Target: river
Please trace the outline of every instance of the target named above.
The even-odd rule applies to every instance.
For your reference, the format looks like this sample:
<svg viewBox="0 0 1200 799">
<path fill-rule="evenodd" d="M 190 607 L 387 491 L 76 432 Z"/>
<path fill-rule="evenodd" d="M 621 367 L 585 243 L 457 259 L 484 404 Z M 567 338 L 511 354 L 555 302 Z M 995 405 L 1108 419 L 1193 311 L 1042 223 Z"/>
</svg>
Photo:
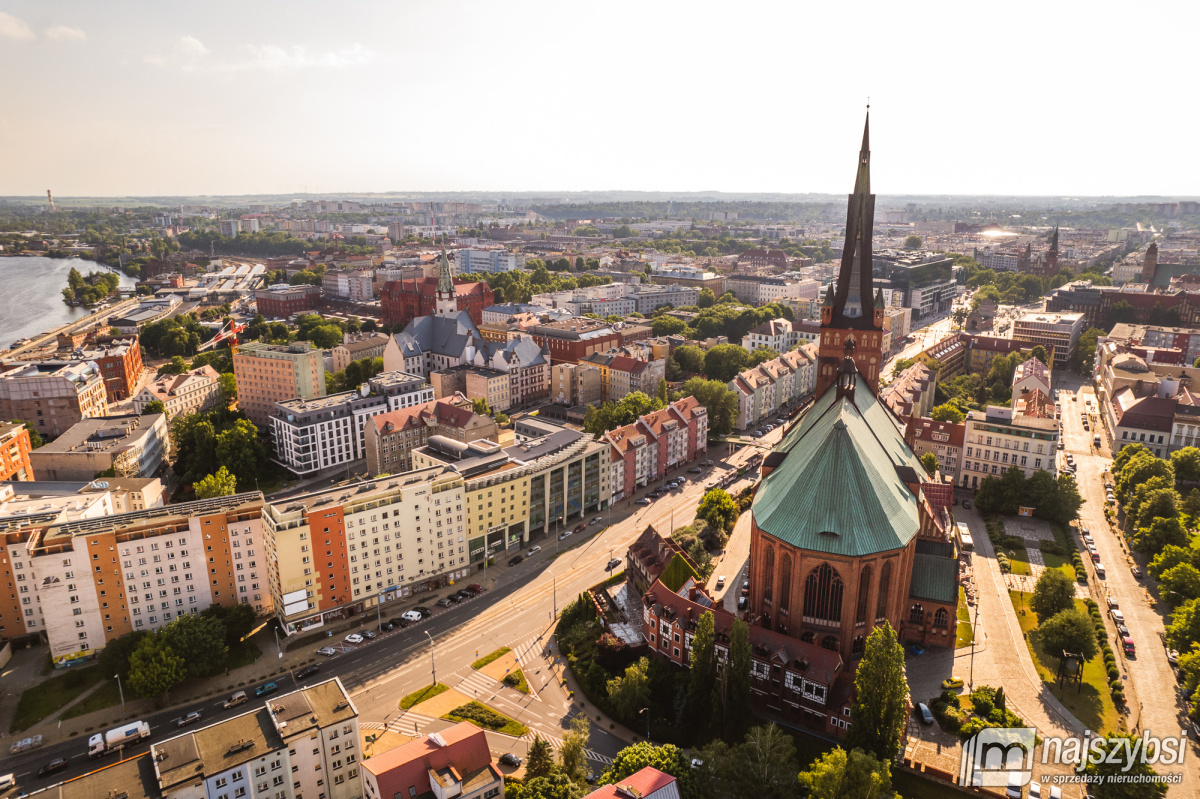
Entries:
<svg viewBox="0 0 1200 799">
<path fill-rule="evenodd" d="M 93 261 L 77 258 L 62 259 L 45 257 L 8 256 L 0 258 L 0 349 L 8 348 L 15 340 L 47 332 L 88 314 L 86 308 L 69 306 L 62 300 L 62 289 L 68 286 L 67 278 L 72 266 L 84 274 L 93 271 L 108 271 L 106 267 Z M 121 287 L 133 287 L 136 280 L 118 272 Z"/>
</svg>

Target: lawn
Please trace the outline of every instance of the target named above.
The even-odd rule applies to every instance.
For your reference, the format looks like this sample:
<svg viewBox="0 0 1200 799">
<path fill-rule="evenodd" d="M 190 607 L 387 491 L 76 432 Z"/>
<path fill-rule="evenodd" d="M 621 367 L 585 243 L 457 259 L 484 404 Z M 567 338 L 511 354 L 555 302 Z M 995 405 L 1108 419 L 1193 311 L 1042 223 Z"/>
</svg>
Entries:
<svg viewBox="0 0 1200 799">
<path fill-rule="evenodd" d="M 525 694 L 530 694 L 530 689 L 528 683 L 521 669 L 516 669 L 505 676 L 503 682 L 507 685 Z"/>
<path fill-rule="evenodd" d="M 1010 573 L 1017 575 L 1030 575 L 1031 573 L 1026 550 L 1022 549 L 1014 549 L 1012 550 L 1004 550 L 1010 561 Z"/>
<path fill-rule="evenodd" d="M 34 688 L 28 689 L 21 694 L 13 721 L 9 732 L 17 733 L 48 717 L 98 683 L 102 677 L 98 665 L 88 668 L 70 667 L 63 673 L 49 679 Z"/>
<path fill-rule="evenodd" d="M 1076 579 L 1075 571 L 1070 558 L 1057 555 L 1043 550 L 1042 555 L 1046 567 L 1058 569 L 1072 581 Z"/>
<path fill-rule="evenodd" d="M 1086 728 L 1099 732 L 1115 732 L 1118 727 L 1119 714 L 1112 700 L 1103 661 L 1099 655 L 1084 665 L 1084 680 L 1077 693 L 1076 686 L 1066 686 L 1061 690 L 1057 687 L 1056 680 L 1058 665 L 1057 659 L 1044 653 L 1039 644 L 1036 617 L 1029 608 L 1030 594 L 1010 590 L 1010 598 L 1029 647 L 1036 667 L 1046 687 Z M 1089 614 L 1085 604 L 1077 598 L 1076 607 L 1086 618 Z"/>
<path fill-rule="evenodd" d="M 503 656 L 512 650 L 508 647 L 502 647 L 479 659 L 472 663 L 472 668 L 478 670 Z"/>
<path fill-rule="evenodd" d="M 401 709 L 406 710 L 421 702 L 432 698 L 450 689 L 446 684 L 437 683 L 423 688 L 415 692 L 409 694 L 402 698 L 399 705 Z"/>
<path fill-rule="evenodd" d="M 454 722 L 467 721 L 490 730 L 515 737 L 519 737 L 528 733 L 528 727 L 504 715 L 481 703 L 472 701 L 451 711 L 441 718 Z"/>
<path fill-rule="evenodd" d="M 121 698 L 119 688 L 115 680 L 108 680 L 96 691 L 64 712 L 62 719 L 69 719 L 112 707 L 119 706 L 121 702 Z"/>
<path fill-rule="evenodd" d="M 970 617 L 970 608 L 966 601 L 965 591 L 960 585 L 957 613 L 957 627 L 956 648 L 960 648 L 973 645 L 973 629 Z"/>
</svg>

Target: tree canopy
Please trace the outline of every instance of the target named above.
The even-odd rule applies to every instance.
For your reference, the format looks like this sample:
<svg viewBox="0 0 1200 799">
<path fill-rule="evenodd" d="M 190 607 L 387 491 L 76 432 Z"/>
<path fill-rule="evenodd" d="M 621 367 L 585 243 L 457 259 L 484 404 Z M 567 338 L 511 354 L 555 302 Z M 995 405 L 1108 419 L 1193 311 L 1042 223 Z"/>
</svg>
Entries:
<svg viewBox="0 0 1200 799">
<path fill-rule="evenodd" d="M 851 748 L 860 748 L 888 763 L 895 759 L 907 717 L 908 689 L 904 671 L 904 651 L 889 623 L 885 622 L 871 632 L 866 641 L 864 655 L 857 668 L 855 679 L 857 700 L 851 709 L 851 726 L 845 744 Z"/>
</svg>

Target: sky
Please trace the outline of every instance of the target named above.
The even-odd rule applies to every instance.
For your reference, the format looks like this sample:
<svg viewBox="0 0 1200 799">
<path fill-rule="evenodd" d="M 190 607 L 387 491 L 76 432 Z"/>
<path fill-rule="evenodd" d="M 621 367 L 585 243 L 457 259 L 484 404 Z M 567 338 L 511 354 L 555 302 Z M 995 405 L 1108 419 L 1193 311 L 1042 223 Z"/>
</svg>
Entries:
<svg viewBox="0 0 1200 799">
<path fill-rule="evenodd" d="M 349 3 L 262 0 L 183 3 L 76 0 L 0 1 L 0 195 L 82 196 L 332 193 L 336 192 L 617 190 L 847 193 L 852 188 L 865 108 L 870 97 L 873 189 L 880 194 L 1200 195 L 1200 108 L 1195 101 L 1193 52 L 1200 19 L 1197 2 L 907 2 L 581 2 L 365 0 Z"/>
</svg>

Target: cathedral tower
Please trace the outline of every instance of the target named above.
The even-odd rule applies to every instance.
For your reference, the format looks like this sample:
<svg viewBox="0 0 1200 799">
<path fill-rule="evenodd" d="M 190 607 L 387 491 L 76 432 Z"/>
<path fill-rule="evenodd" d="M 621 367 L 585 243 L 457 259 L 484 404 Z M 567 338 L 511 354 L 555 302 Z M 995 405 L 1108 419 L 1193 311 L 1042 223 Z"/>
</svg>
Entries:
<svg viewBox="0 0 1200 799">
<path fill-rule="evenodd" d="M 438 264 L 435 306 L 435 316 L 451 316 L 457 313 L 458 307 L 456 290 L 448 257 L 443 248 Z"/>
</svg>

